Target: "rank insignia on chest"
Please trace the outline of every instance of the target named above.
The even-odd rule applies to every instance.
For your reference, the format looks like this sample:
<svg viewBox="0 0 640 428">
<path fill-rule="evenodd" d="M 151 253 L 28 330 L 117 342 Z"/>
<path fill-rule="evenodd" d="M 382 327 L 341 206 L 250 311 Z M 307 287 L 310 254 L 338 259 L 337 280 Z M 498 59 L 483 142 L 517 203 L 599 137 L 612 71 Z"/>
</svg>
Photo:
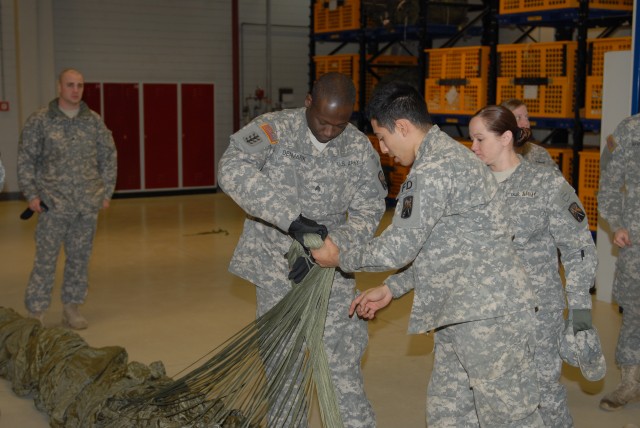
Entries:
<svg viewBox="0 0 640 428">
<path fill-rule="evenodd" d="M 412 196 L 407 196 L 403 198 L 402 204 L 402 208 L 400 217 L 404 219 L 411 217 L 413 205 L 413 196 L 411 195 Z"/>
<path fill-rule="evenodd" d="M 571 203 L 568 209 L 571 214 L 575 219 L 578 222 L 582 222 L 586 216 L 585 212 L 582 209 L 576 202 L 572 202 L 574 203 Z"/>
</svg>

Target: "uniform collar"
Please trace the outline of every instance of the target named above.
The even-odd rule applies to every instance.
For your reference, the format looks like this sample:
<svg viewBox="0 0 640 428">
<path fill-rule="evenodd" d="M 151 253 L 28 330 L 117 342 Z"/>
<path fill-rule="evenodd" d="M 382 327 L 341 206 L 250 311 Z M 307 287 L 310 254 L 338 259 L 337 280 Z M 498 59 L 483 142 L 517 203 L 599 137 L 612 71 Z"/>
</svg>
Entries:
<svg viewBox="0 0 640 428">
<path fill-rule="evenodd" d="M 59 117 L 63 117 L 68 119 L 68 116 L 59 108 L 58 101 L 59 98 L 56 98 L 49 102 L 48 111 L 48 115 L 52 118 Z M 79 118 L 85 116 L 90 115 L 90 109 L 84 101 L 80 101 L 80 108 L 78 114 L 75 118 Z"/>
</svg>

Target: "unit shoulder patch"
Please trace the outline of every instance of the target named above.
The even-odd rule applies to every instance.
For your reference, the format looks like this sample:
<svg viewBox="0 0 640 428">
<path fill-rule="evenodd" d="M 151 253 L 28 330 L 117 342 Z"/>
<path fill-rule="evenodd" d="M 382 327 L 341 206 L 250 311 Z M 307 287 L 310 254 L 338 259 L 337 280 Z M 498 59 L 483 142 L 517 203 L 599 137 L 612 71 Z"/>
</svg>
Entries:
<svg viewBox="0 0 640 428">
<path fill-rule="evenodd" d="M 561 213 L 577 223 L 582 223 L 586 218 L 586 214 L 583 207 L 572 186 L 565 181 L 552 202 Z"/>
<path fill-rule="evenodd" d="M 582 208 L 576 202 L 572 202 L 574 203 L 571 203 L 568 209 L 571 214 L 577 222 L 581 223 L 584 219 L 586 215 Z"/>
<path fill-rule="evenodd" d="M 255 123 L 251 123 L 232 135 L 232 139 L 237 143 L 239 148 L 244 151 L 251 154 L 259 152 L 273 144 L 277 143 L 276 135 L 272 128 L 269 124 L 265 123 L 258 125 Z"/>
<path fill-rule="evenodd" d="M 392 221 L 394 225 L 406 228 L 416 228 L 420 227 L 422 222 L 420 210 L 420 196 L 417 176 L 412 176 L 411 178 L 407 178 L 401 187 L 398 197 L 398 202 L 393 220 Z"/>
</svg>

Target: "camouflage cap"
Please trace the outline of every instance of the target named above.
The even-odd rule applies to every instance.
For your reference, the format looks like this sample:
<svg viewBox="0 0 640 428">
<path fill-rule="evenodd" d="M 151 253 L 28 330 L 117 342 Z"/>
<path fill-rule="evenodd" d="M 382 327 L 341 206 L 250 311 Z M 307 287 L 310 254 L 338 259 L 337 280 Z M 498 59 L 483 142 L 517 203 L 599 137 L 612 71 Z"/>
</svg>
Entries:
<svg viewBox="0 0 640 428">
<path fill-rule="evenodd" d="M 583 376 L 590 381 L 597 381 L 603 379 L 606 373 L 606 365 L 598 333 L 595 327 L 589 330 L 579 331 L 574 335 L 572 321 L 567 319 L 567 323 L 564 333 L 560 339 L 560 347 L 559 352 L 563 361 L 575 367 L 579 367 Z"/>
</svg>

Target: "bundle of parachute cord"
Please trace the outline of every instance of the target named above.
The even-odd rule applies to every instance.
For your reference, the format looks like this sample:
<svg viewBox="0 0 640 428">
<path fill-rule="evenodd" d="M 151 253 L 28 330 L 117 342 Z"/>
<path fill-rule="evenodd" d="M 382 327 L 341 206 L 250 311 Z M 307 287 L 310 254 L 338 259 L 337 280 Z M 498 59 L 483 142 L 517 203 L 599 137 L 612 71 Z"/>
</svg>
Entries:
<svg viewBox="0 0 640 428">
<path fill-rule="evenodd" d="M 323 345 L 323 334 L 334 269 L 314 266 L 299 284 L 292 283 L 292 289 L 276 306 L 232 336 L 225 342 L 181 372 L 175 380 L 164 375 L 164 368 L 126 362 L 126 352 L 116 347 L 91 349 L 73 332 L 61 328 L 45 329 L 35 320 L 21 318 L 10 310 L 0 308 L 0 375 L 12 381 L 14 391 L 23 395 L 33 393 L 37 408 L 49 412 L 51 426 L 78 427 L 218 427 L 223 428 L 294 427 L 307 425 L 313 397 L 317 396 L 323 427 L 343 427 Z M 287 255 L 291 267 L 299 256 L 311 257 L 295 239 Z M 307 248 L 319 248 L 323 242 L 318 235 L 308 234 L 304 237 Z M 53 348 L 65 341 L 63 356 L 53 357 Z M 53 330 L 58 330 L 65 339 L 52 338 Z M 41 335 L 47 337 L 47 342 L 38 344 L 36 338 Z M 75 355 L 69 351 L 69 340 L 74 342 Z M 21 322 L 26 323 L 28 331 L 20 331 Z M 86 364 L 87 368 L 78 368 L 79 362 Z"/>
</svg>

